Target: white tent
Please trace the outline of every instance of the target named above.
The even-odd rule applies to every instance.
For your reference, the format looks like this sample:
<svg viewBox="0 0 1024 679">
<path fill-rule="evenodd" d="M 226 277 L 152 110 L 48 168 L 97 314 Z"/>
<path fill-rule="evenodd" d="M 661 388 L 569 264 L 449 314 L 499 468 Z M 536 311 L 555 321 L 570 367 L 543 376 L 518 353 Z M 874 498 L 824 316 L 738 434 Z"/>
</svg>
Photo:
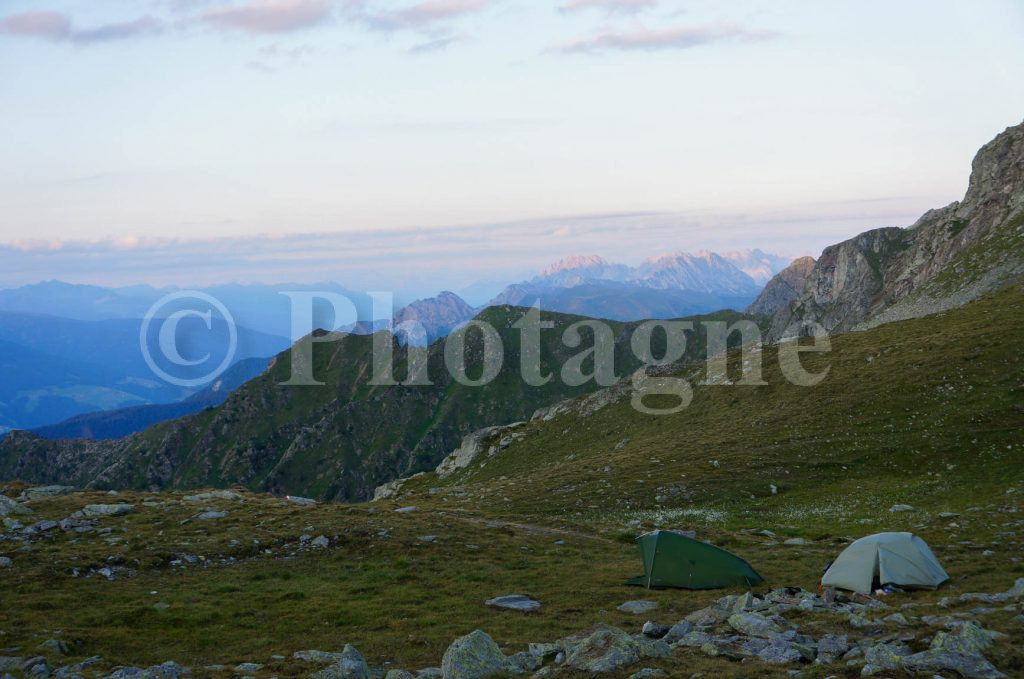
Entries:
<svg viewBox="0 0 1024 679">
<path fill-rule="evenodd" d="M 950 579 L 924 540 L 908 532 L 889 532 L 871 535 L 854 541 L 832 563 L 822 578 L 822 585 L 867 594 L 872 592 L 872 584 L 876 577 L 881 585 L 890 584 L 905 588 L 921 588 L 934 589 Z"/>
</svg>

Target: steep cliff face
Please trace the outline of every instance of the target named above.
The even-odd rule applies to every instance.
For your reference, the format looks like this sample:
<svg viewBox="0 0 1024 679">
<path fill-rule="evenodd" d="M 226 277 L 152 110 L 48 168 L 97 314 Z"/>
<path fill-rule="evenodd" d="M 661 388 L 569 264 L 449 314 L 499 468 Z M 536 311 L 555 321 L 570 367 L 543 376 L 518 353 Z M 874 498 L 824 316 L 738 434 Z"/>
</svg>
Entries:
<svg viewBox="0 0 1024 679">
<path fill-rule="evenodd" d="M 815 264 L 814 257 L 801 257 L 794 261 L 770 280 L 754 302 L 746 309 L 746 313 L 756 315 L 772 315 L 783 309 L 796 300 L 803 294 L 806 284 Z"/>
<path fill-rule="evenodd" d="M 1024 273 L 1024 123 L 1008 129 L 982 148 L 974 159 L 969 187 L 962 201 L 925 213 L 911 228 L 885 228 L 869 231 L 825 249 L 809 273 L 802 294 L 775 312 L 769 337 L 776 340 L 800 320 L 814 320 L 833 333 L 919 316 L 963 304 Z"/>
</svg>

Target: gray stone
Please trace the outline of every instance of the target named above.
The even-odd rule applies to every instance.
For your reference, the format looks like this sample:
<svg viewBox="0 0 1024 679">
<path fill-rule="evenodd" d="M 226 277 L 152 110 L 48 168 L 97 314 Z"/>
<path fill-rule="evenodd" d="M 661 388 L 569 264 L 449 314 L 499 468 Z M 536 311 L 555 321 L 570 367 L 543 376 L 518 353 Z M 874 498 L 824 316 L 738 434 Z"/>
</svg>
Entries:
<svg viewBox="0 0 1024 679">
<path fill-rule="evenodd" d="M 310 544 L 312 547 L 322 549 L 329 547 L 330 541 L 326 536 L 321 535 L 311 541 Z"/>
<path fill-rule="evenodd" d="M 487 606 L 510 610 L 526 612 L 530 612 L 538 610 L 541 606 L 540 602 L 525 595 L 517 594 L 496 597 L 485 601 Z"/>
<path fill-rule="evenodd" d="M 13 567 L 13 561 L 8 557 L 4 556 L 0 556 L 0 568 L 9 568 Z"/>
<path fill-rule="evenodd" d="M 355 647 L 347 644 L 335 663 L 310 675 L 314 679 L 370 679 L 371 673 L 365 660 Z"/>
<path fill-rule="evenodd" d="M 66 655 L 70 653 L 70 648 L 67 643 L 59 639 L 49 639 L 42 642 L 37 646 L 39 650 L 61 655 Z"/>
<path fill-rule="evenodd" d="M 299 496 L 287 495 L 289 496 L 285 496 L 286 500 L 295 504 L 306 506 L 313 505 L 317 504 L 315 500 Z"/>
<path fill-rule="evenodd" d="M 785 540 L 783 543 L 784 545 L 793 546 L 803 546 L 811 544 L 808 540 L 799 537 L 796 537 Z"/>
<path fill-rule="evenodd" d="M 236 492 L 228 490 L 216 490 L 192 495 L 183 496 L 182 500 L 189 502 L 206 502 L 215 499 L 233 501 L 241 501 L 245 499 L 244 496 Z"/>
<path fill-rule="evenodd" d="M 72 517 L 79 518 L 83 517 L 88 518 L 104 517 L 125 515 L 134 511 L 134 505 L 122 503 L 120 504 L 93 504 L 87 505 L 81 510 L 72 514 Z"/>
<path fill-rule="evenodd" d="M 664 638 L 671 628 L 669 626 L 651 621 L 644 622 L 642 629 L 642 634 L 649 638 L 656 639 L 660 639 Z"/>
<path fill-rule="evenodd" d="M 694 623 L 685 620 L 682 620 L 672 625 L 662 639 L 667 643 L 675 643 L 694 630 Z"/>
<path fill-rule="evenodd" d="M 822 637 L 818 642 L 817 655 L 815 662 L 819 664 L 830 664 L 834 663 L 844 656 L 849 649 L 848 639 L 846 635 L 833 635 L 829 634 Z"/>
<path fill-rule="evenodd" d="M 751 636 L 767 638 L 780 634 L 785 630 L 772 620 L 758 613 L 750 612 L 746 613 L 738 613 L 730 616 L 727 620 L 728 624 L 739 633 Z"/>
<path fill-rule="evenodd" d="M 234 669 L 235 673 L 246 674 L 253 674 L 260 671 L 263 667 L 263 665 L 259 663 L 246 662 L 238 664 Z"/>
<path fill-rule="evenodd" d="M 634 664 L 645 658 L 667 658 L 671 656 L 671 649 L 667 643 L 642 637 L 633 637 L 618 628 L 600 625 L 566 651 L 565 666 L 586 672 L 597 673 L 613 672 Z"/>
<path fill-rule="evenodd" d="M 20 669 L 25 660 L 23 657 L 9 656 L 0 656 L 0 672 L 5 672 L 11 670 Z"/>
<path fill-rule="evenodd" d="M 20 515 L 25 515 L 33 513 L 31 509 L 22 505 L 14 500 L 4 495 L 0 495 L 0 517 L 5 517 L 13 514 Z"/>
<path fill-rule="evenodd" d="M 772 664 L 790 664 L 799 662 L 803 659 L 803 655 L 799 649 L 792 643 L 780 639 L 776 639 L 771 641 L 756 654 L 761 661 Z"/>
<path fill-rule="evenodd" d="M 317 650 L 304 650 L 294 652 L 292 656 L 296 660 L 313 663 L 330 664 L 337 662 L 343 655 L 339 652 L 328 652 Z"/>
<path fill-rule="evenodd" d="M 726 621 L 730 615 L 729 611 L 718 608 L 714 606 L 711 606 L 692 612 L 685 617 L 685 621 L 689 622 L 699 627 L 708 627 L 716 625 Z"/>
<path fill-rule="evenodd" d="M 910 649 L 901 643 L 892 643 L 888 644 L 877 644 L 867 649 L 864 654 L 865 662 L 869 665 L 880 668 L 884 670 L 897 670 L 901 668 L 902 659 L 910 654 Z"/>
<path fill-rule="evenodd" d="M 655 668 L 644 668 L 630 675 L 630 679 L 654 679 L 668 676 L 664 670 Z"/>
<path fill-rule="evenodd" d="M 20 499 L 28 501 L 32 501 L 60 496 L 68 494 L 76 490 L 74 486 L 56 485 L 49 485 L 30 488 L 23 491 Z"/>
<path fill-rule="evenodd" d="M 902 658 L 902 667 L 910 673 L 936 673 L 952 671 L 968 679 L 998 679 L 1006 676 L 991 664 L 988 660 L 978 653 L 965 654 L 947 650 L 932 648 L 925 651 Z"/>
<path fill-rule="evenodd" d="M 454 641 L 444 653 L 441 667 L 444 679 L 480 679 L 505 675 L 512 671 L 511 663 L 491 637 L 479 629 Z"/>
<path fill-rule="evenodd" d="M 905 504 L 896 504 L 891 507 L 889 511 L 893 513 L 908 512 L 916 510 L 913 506 Z"/>
<path fill-rule="evenodd" d="M 635 600 L 633 601 L 628 601 L 618 606 L 617 610 L 624 613 L 633 614 L 641 614 L 650 612 L 658 608 L 658 603 L 650 600 Z"/>
<path fill-rule="evenodd" d="M 215 520 L 224 518 L 227 516 L 227 512 L 221 511 L 208 510 L 197 515 L 194 518 L 201 520 Z"/>
<path fill-rule="evenodd" d="M 385 679 L 415 679 L 415 676 L 411 673 L 405 670 L 397 669 L 393 669 L 388 671 L 384 678 Z"/>
<path fill-rule="evenodd" d="M 393 510 L 397 513 L 411 513 L 417 511 L 418 508 L 415 506 L 407 506 Z"/>
</svg>

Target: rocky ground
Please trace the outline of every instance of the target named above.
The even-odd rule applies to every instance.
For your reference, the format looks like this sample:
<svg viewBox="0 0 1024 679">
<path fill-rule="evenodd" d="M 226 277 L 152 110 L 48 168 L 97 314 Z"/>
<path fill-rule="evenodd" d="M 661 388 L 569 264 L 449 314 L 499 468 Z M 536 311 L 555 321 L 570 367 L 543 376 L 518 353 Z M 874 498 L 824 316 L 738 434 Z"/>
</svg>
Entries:
<svg viewBox="0 0 1024 679">
<path fill-rule="evenodd" d="M 1024 670 L 1024 577 L 996 573 L 960 575 L 948 550 L 936 550 L 952 567 L 953 581 L 938 592 L 898 593 L 885 597 L 839 596 L 828 602 L 808 586 L 780 586 L 785 561 L 819 561 L 815 547 L 832 550 L 832 543 L 796 538 L 780 540 L 771 532 L 720 535 L 744 554 L 783 550 L 780 565 L 759 556 L 771 587 L 729 592 L 640 591 L 620 583 L 640 567 L 632 546 L 596 531 L 510 523 L 428 506 L 348 506 L 227 491 L 143 495 L 9 485 L 0 496 L 0 677 L 170 679 L 186 676 L 244 677 L 311 676 L 321 679 L 373 677 L 603 676 L 616 677 L 697 676 L 906 676 L 1019 677 Z M 972 583 L 1005 581 L 1000 591 L 970 591 Z M 938 521 L 967 524 L 969 518 L 946 515 Z"/>
</svg>

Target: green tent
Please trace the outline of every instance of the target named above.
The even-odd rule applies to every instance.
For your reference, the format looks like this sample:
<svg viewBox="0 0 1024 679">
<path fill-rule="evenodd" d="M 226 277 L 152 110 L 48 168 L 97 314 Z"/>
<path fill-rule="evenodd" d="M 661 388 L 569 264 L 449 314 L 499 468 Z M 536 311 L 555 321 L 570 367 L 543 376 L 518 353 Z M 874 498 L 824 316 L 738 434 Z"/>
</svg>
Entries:
<svg viewBox="0 0 1024 679">
<path fill-rule="evenodd" d="M 822 577 L 822 586 L 829 586 L 870 595 L 874 583 L 881 585 L 890 584 L 905 588 L 922 588 L 933 589 L 950 579 L 924 540 L 908 532 L 886 532 L 866 536 L 851 543 L 833 562 Z"/>
<path fill-rule="evenodd" d="M 646 574 L 627 581 L 627 584 L 650 587 L 674 587 L 690 589 L 710 589 L 737 586 L 749 587 L 763 582 L 763 578 L 743 559 L 718 547 L 674 531 L 655 531 L 639 536 L 636 540 L 640 548 Z"/>
</svg>

